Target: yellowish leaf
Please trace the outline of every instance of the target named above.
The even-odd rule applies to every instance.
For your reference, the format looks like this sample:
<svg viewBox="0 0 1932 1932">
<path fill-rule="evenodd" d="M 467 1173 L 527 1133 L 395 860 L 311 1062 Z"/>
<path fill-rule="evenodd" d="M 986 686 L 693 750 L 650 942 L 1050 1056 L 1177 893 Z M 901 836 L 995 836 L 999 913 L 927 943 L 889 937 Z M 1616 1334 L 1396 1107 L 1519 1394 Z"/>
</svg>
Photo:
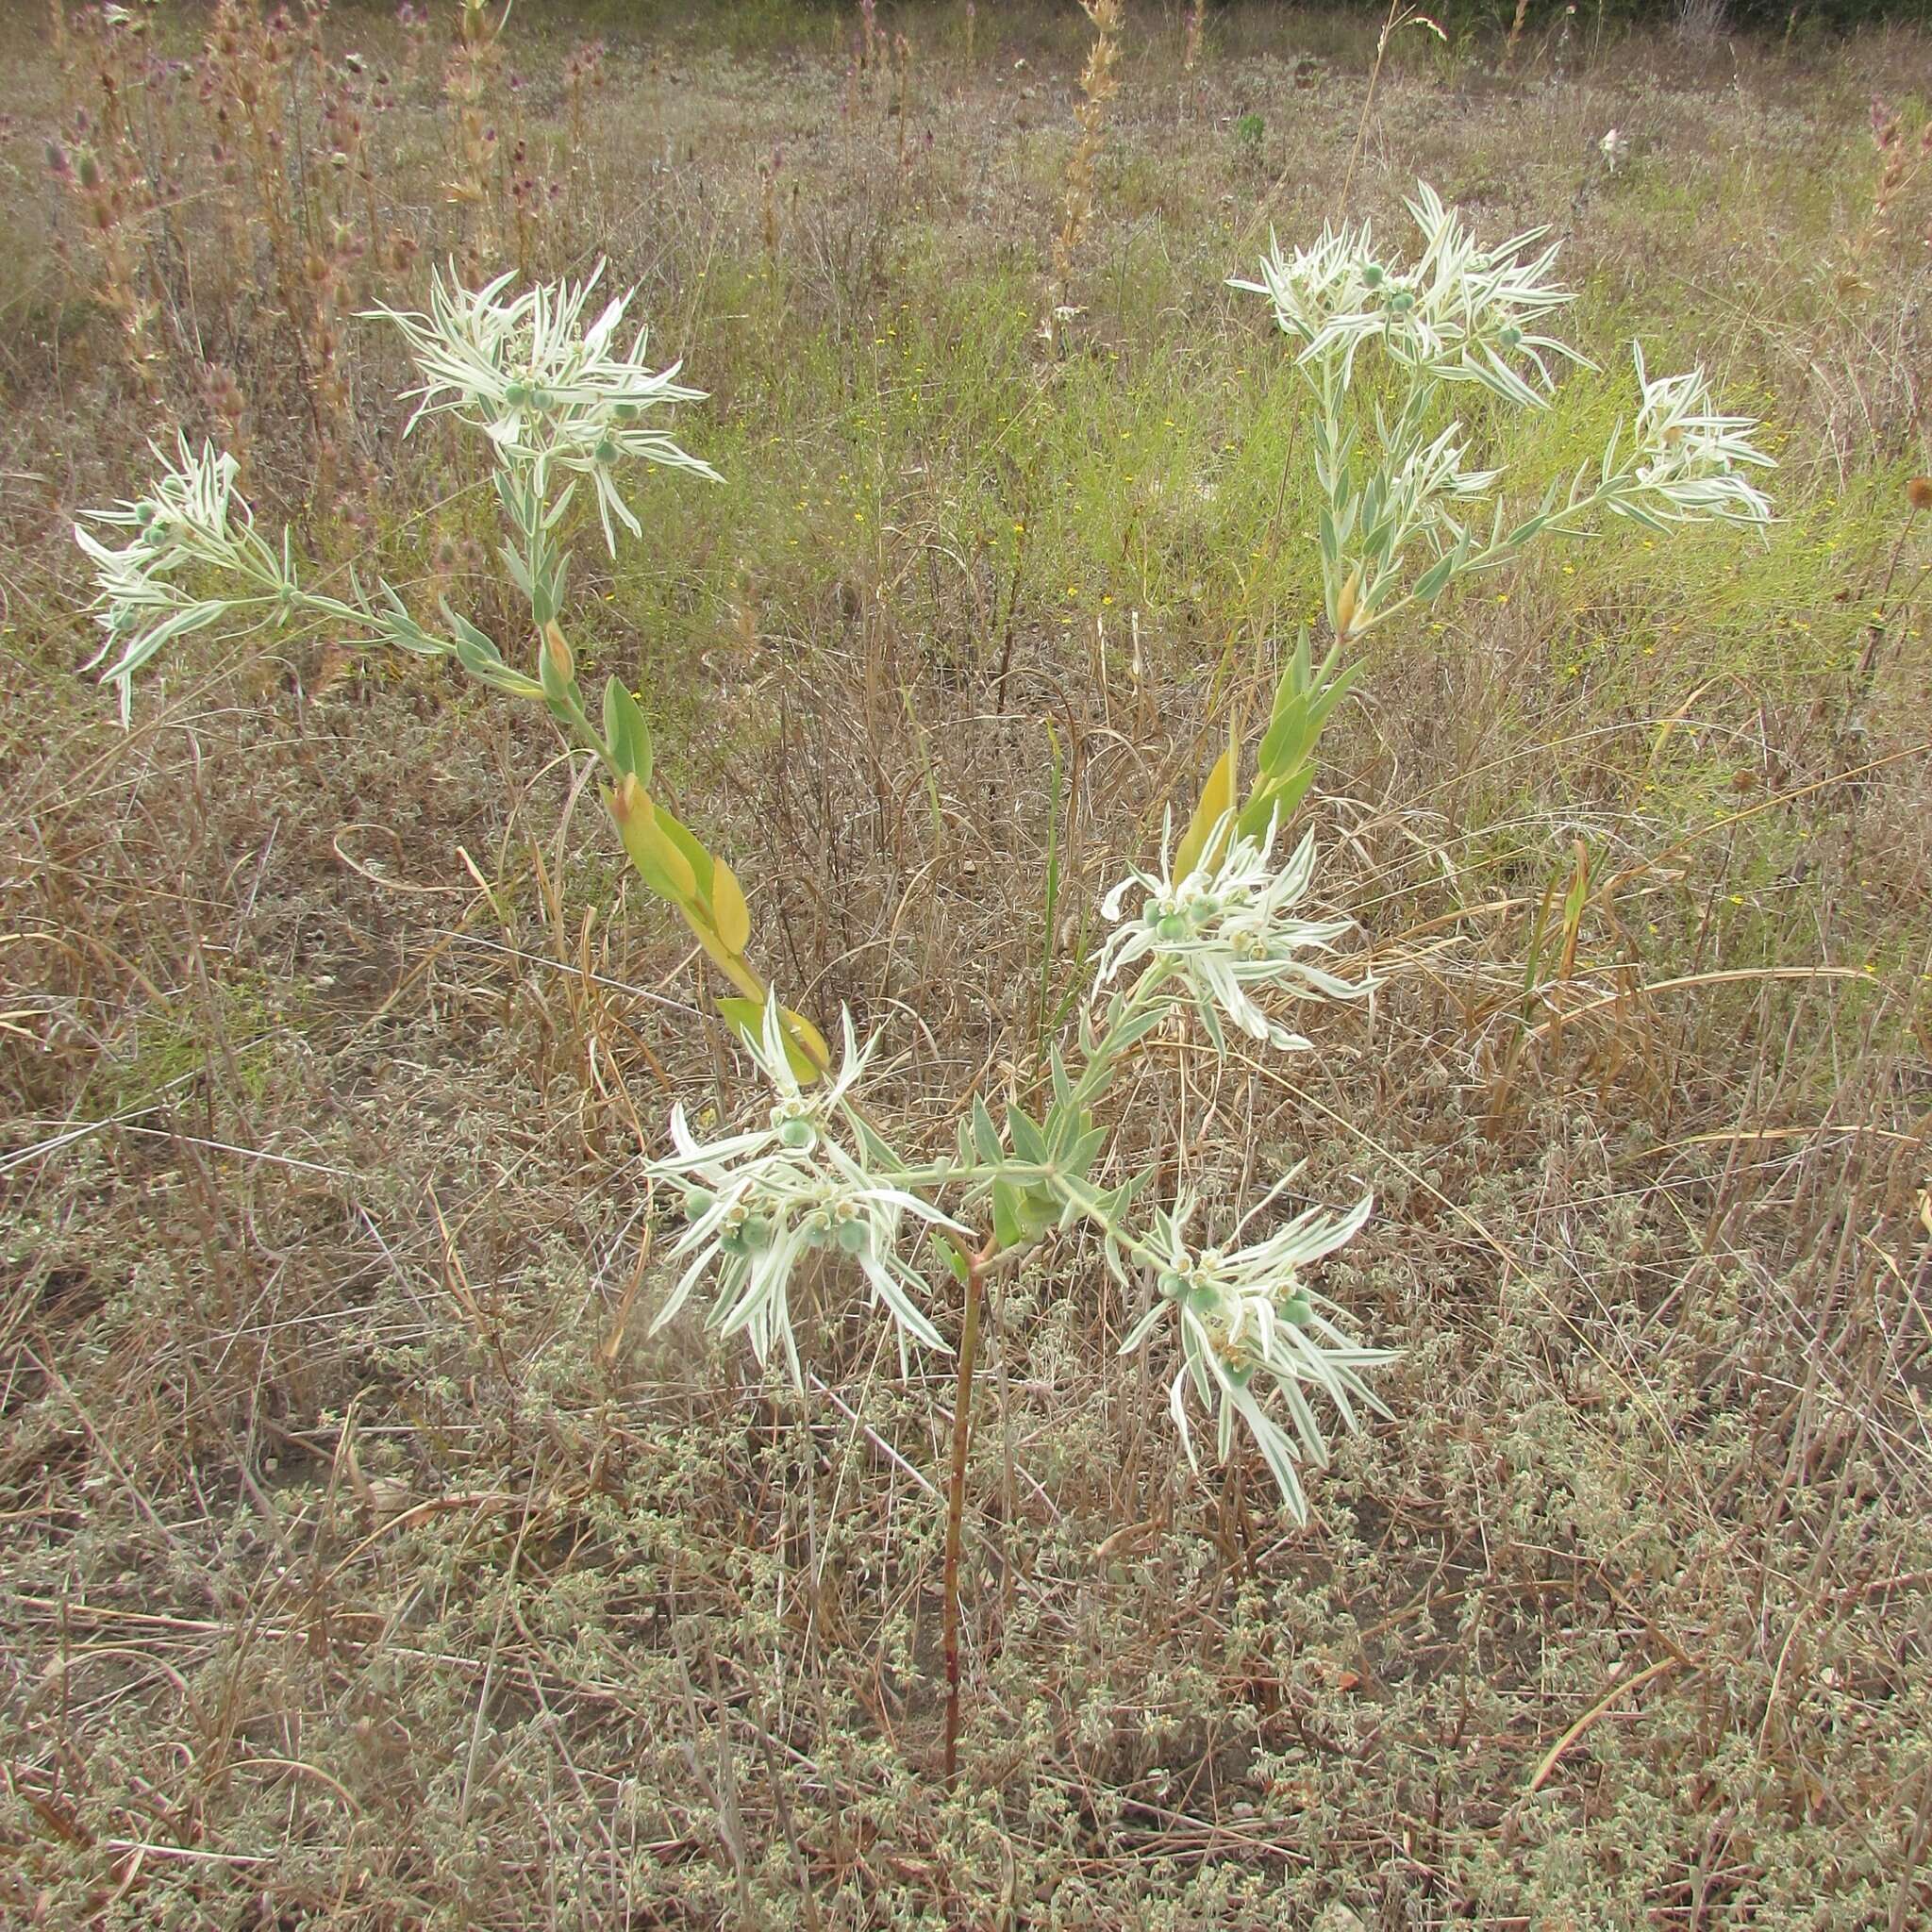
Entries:
<svg viewBox="0 0 1932 1932">
<path fill-rule="evenodd" d="M 1237 746 L 1232 742 L 1217 762 L 1204 787 L 1191 822 L 1174 857 L 1173 876 L 1178 881 L 1204 862 L 1210 862 L 1214 855 L 1208 851 L 1208 842 L 1218 822 L 1234 808 Z"/>
<path fill-rule="evenodd" d="M 666 808 L 653 807 L 654 821 L 659 832 L 678 848 L 691 871 L 697 895 L 708 903 L 716 860 L 699 839 Z"/>
<path fill-rule="evenodd" d="M 743 893 L 727 864 L 723 859 L 714 859 L 709 897 L 717 932 L 725 945 L 734 953 L 741 953 L 749 941 L 751 930 L 750 916 Z"/>
<path fill-rule="evenodd" d="M 787 1030 L 783 1042 L 788 1063 L 801 1085 L 808 1085 L 819 1077 L 823 1064 L 814 1062 L 803 1041 L 808 1039 L 823 1051 L 824 1043 L 813 1026 L 790 1009 L 780 1008 Z M 721 998 L 715 1003 L 727 1023 L 751 1045 L 761 1048 L 764 1003 L 746 998 Z"/>
<path fill-rule="evenodd" d="M 724 945 L 720 936 L 700 910 L 688 905 L 680 908 L 690 928 L 707 954 L 724 974 L 748 997 L 761 1004 L 767 995 L 765 986 L 740 954 Z"/>
<path fill-rule="evenodd" d="M 696 879 L 689 859 L 658 825 L 652 802 L 632 774 L 626 774 L 617 788 L 607 794 L 607 802 L 631 860 L 647 886 L 658 895 L 685 908 L 696 891 Z"/>
<path fill-rule="evenodd" d="M 1357 565 L 1345 583 L 1337 600 L 1335 625 L 1338 639 L 1346 640 L 1351 632 L 1357 607 L 1362 578 L 1361 567 Z"/>
<path fill-rule="evenodd" d="M 831 1063 L 830 1050 L 824 1037 L 810 1021 L 790 1008 L 781 1008 L 781 1016 L 789 1033 L 809 1057 L 814 1064 L 814 1070 L 828 1069 Z"/>
</svg>

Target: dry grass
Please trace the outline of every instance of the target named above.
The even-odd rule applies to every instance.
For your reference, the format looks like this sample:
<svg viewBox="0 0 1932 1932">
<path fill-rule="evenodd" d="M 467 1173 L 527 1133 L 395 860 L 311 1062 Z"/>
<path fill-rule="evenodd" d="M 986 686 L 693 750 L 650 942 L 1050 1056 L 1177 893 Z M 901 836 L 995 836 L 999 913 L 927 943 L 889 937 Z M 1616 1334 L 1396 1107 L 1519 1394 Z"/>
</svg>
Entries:
<svg viewBox="0 0 1932 1932">
<path fill-rule="evenodd" d="M 1085 51 L 1085 22 L 936 5 L 876 23 L 873 64 L 847 72 L 857 16 L 722 11 L 702 38 L 644 36 L 625 8 L 516 15 L 445 82 L 441 23 L 411 41 L 347 10 L 319 30 L 392 77 L 333 176 L 208 160 L 196 75 L 147 75 L 110 183 L 126 209 L 107 247 L 42 153 L 99 81 L 11 15 L 0 158 L 0 1915 L 10 1925 L 1911 1926 L 1932 1915 L 1926 685 L 1928 207 L 1902 190 L 1873 221 L 1875 84 L 1917 138 L 1932 43 L 1904 35 L 1788 50 L 1537 37 L 1493 60 L 1393 44 L 1353 160 L 1374 23 L 1217 10 L 1191 63 L 1182 12 L 1132 8 L 1060 357 L 1038 341 Z M 700 1016 L 705 990 L 548 738 L 437 673 L 343 664 L 324 639 L 190 650 L 149 687 L 129 736 L 76 666 L 89 649 L 71 514 L 125 492 L 158 421 L 246 432 L 254 486 L 326 565 L 376 557 L 514 644 L 476 472 L 454 440 L 399 461 L 401 369 L 360 301 L 419 289 L 425 262 L 486 243 L 538 273 L 610 256 L 712 401 L 685 439 L 728 474 L 652 485 L 644 559 L 594 573 L 587 657 L 637 672 L 674 783 L 753 893 L 763 957 L 801 1005 L 889 1024 L 910 1138 L 977 1083 L 1028 1079 L 1101 889 L 1198 776 L 1231 698 L 1259 690 L 1316 602 L 1305 486 L 1279 351 L 1221 290 L 1272 224 L 1303 234 L 1336 206 L 1386 218 L 1417 174 L 1487 229 L 1553 220 L 1609 371 L 1641 328 L 1663 366 L 1696 353 L 1774 426 L 1783 522 L 1762 545 L 1724 536 L 1590 543 L 1379 644 L 1307 809 L 1367 950 L 1391 971 L 1374 1012 L 1324 1015 L 1319 1054 L 1215 1082 L 1152 1063 L 1122 1100 L 1125 1153 L 1176 1145 L 1210 1197 L 1305 1157 L 1310 1194 L 1380 1208 L 1327 1286 L 1405 1354 L 1400 1415 L 1316 1483 L 1314 1527 L 1290 1533 L 1257 1474 L 1177 1474 L 1153 1367 L 1114 1349 L 1131 1310 L 1077 1245 L 1001 1288 L 967 1518 L 967 1726 L 953 1795 L 935 1778 L 941 1509 L 950 1381 L 902 1388 L 840 1301 L 802 1407 L 694 1338 L 642 1340 L 654 1208 L 636 1183 L 666 1093 L 736 1102 L 729 1057 Z M 1616 407 L 1611 375 L 1567 390 L 1533 458 L 1552 472 Z M 326 104 L 311 54 L 276 72 L 287 155 L 308 152 Z M 1040 865 L 1056 811 L 1065 894 L 1044 931 Z"/>
</svg>

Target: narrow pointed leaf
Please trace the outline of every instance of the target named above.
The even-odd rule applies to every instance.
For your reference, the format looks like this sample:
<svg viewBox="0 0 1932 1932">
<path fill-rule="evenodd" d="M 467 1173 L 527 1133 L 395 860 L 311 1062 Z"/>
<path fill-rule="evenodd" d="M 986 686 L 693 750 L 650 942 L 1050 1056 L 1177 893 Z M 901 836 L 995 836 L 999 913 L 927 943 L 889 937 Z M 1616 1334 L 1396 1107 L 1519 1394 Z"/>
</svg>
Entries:
<svg viewBox="0 0 1932 1932">
<path fill-rule="evenodd" d="M 1286 824 L 1310 787 L 1314 774 L 1312 766 L 1304 765 L 1299 771 L 1256 793 L 1242 809 L 1236 825 L 1237 837 L 1258 838 L 1266 831 L 1271 815 L 1279 826 Z"/>
<path fill-rule="evenodd" d="M 1040 1127 L 1021 1109 L 1009 1106 L 1007 1112 L 1008 1130 L 1014 1152 L 1023 1161 L 1045 1165 L 1051 1158 L 1046 1140 Z"/>
</svg>

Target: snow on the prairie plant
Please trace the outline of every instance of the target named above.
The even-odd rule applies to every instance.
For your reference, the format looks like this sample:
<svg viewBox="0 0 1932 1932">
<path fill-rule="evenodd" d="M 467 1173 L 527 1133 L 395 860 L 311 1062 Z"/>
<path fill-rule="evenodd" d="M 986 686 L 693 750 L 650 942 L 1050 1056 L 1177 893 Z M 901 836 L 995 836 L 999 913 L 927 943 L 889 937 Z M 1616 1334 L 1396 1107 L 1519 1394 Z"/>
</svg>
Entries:
<svg viewBox="0 0 1932 1932">
<path fill-rule="evenodd" d="M 1488 245 L 1429 187 L 1407 204 L 1421 239 L 1408 259 L 1380 250 L 1369 225 L 1333 226 L 1298 250 L 1274 246 L 1246 288 L 1266 297 L 1307 388 L 1328 640 L 1319 664 L 1304 634 L 1284 666 L 1243 799 L 1240 735 L 1233 732 L 1183 835 L 1104 896 L 1109 936 L 1078 1008 L 1078 1044 L 1050 1037 L 1015 1060 L 998 1116 L 987 1093 L 942 1097 L 956 1123 L 944 1152 L 902 1156 L 865 1105 L 875 1050 L 843 1015 L 843 1060 L 751 968 L 752 909 L 729 867 L 650 794 L 651 736 L 637 696 L 614 675 L 592 719 L 564 630 L 573 500 L 587 483 L 606 546 L 643 529 L 625 480 L 637 461 L 714 476 L 668 433 L 668 411 L 703 394 L 648 361 L 646 332 L 628 324 L 634 291 L 599 302 L 601 275 L 516 290 L 507 275 L 470 288 L 439 274 L 422 311 L 374 310 L 400 331 L 418 370 L 412 419 L 448 413 L 486 439 L 507 540 L 499 555 L 526 597 L 537 662 L 524 669 L 447 604 L 434 627 L 381 578 L 327 596 L 299 580 L 291 538 L 258 532 L 228 455 L 181 440 L 143 496 L 84 519 L 75 535 L 92 568 L 104 674 L 126 703 L 132 676 L 172 641 L 223 623 L 248 628 L 303 624 L 423 656 L 450 656 L 493 691 L 545 704 L 568 741 L 608 777 L 607 801 L 638 877 L 678 913 L 738 994 L 718 1008 L 750 1051 L 757 1095 L 741 1122 L 693 1123 L 680 1102 L 646 1181 L 683 1206 L 659 1328 L 705 1288 L 711 1331 L 746 1339 L 759 1364 L 804 1385 L 804 1301 L 826 1307 L 840 1271 L 884 1321 L 907 1370 L 913 1347 L 944 1352 L 927 1257 L 958 1275 L 970 1312 L 986 1269 L 1023 1263 L 1049 1235 L 1084 1228 L 1124 1290 L 1153 1297 L 1124 1345 L 1141 1350 L 1166 1329 L 1177 1357 L 1167 1402 L 1190 1462 L 1196 1458 L 1191 1406 L 1210 1410 L 1223 1460 L 1244 1428 L 1298 1521 L 1309 1511 L 1302 1472 L 1329 1454 L 1316 1400 L 1346 1428 L 1383 1409 L 1366 1378 L 1391 1357 L 1354 1341 L 1307 1272 L 1361 1230 L 1371 1207 L 1307 1208 L 1245 1241 L 1291 1175 L 1255 1204 L 1149 1200 L 1162 1163 L 1137 1172 L 1097 1106 L 1141 1047 L 1203 1034 L 1223 1064 L 1236 1044 L 1307 1051 L 1302 1014 L 1318 1002 L 1363 1000 L 1378 982 L 1334 970 L 1346 920 L 1305 915 L 1317 862 L 1310 836 L 1277 855 L 1276 837 L 1312 783 L 1314 741 L 1361 669 L 1349 646 L 1370 629 L 1521 558 L 1531 542 L 1626 518 L 1654 528 L 1706 520 L 1760 525 L 1772 508 L 1754 478 L 1772 466 L 1750 418 L 1726 412 L 1703 371 L 1654 377 L 1637 349 L 1635 411 L 1537 503 L 1505 515 L 1508 454 L 1457 420 L 1446 400 L 1474 384 L 1508 411 L 1543 409 L 1565 369 L 1589 365 L 1557 331 L 1573 295 L 1556 280 L 1557 247 L 1537 228 Z M 1116 0 L 1082 0 L 1098 31 L 1081 125 L 1094 148 L 1112 81 Z M 960 1327 L 961 1420 L 970 1414 L 971 1314 Z M 1075 237 L 1082 187 L 1075 179 L 1060 266 Z"/>
</svg>

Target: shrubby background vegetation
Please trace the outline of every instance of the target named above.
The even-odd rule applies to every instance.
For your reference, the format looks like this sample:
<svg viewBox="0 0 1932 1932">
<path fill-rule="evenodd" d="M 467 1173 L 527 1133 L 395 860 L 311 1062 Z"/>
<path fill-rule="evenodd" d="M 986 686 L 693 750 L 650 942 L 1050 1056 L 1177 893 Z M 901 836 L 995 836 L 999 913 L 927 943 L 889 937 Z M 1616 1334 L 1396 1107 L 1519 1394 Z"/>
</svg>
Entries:
<svg viewBox="0 0 1932 1932">
<path fill-rule="evenodd" d="M 347 6 L 266 30 L 249 8 L 8 9 L 0 38 L 0 1918 L 95 1925 L 1906 1926 L 1928 1913 L 1927 42 L 1533 10 L 1395 35 L 1370 95 L 1379 16 L 1132 11 L 1064 306 L 1045 339 L 1087 27 L 1073 8 L 524 7 L 502 39 Z M 1492 237 L 1553 222 L 1597 372 L 1569 378 L 1520 448 L 1539 486 L 1628 408 L 1627 346 L 1767 420 L 1780 522 L 1543 551 L 1367 645 L 1306 806 L 1329 904 L 1360 919 L 1373 1006 L 1324 1010 L 1315 1054 L 1124 1096 L 1131 1142 L 1228 1191 L 1307 1161 L 1307 1197 L 1379 1205 L 1324 1286 L 1405 1356 L 1383 1380 L 1401 1419 L 1346 1445 L 1291 1531 L 1258 1468 L 1176 1482 L 1158 1362 L 1116 1354 L 1135 1309 L 1077 1245 L 999 1287 L 968 1510 L 967 1735 L 949 1793 L 935 1774 L 944 1364 L 905 1388 L 821 1309 L 808 1405 L 690 1325 L 646 1341 L 657 1214 L 636 1181 L 667 1097 L 727 1119 L 741 1094 L 680 930 L 627 885 L 600 816 L 541 716 L 491 702 L 440 666 L 349 658 L 325 636 L 187 641 L 124 732 L 87 658 L 75 513 L 130 492 L 175 426 L 226 441 L 319 579 L 376 567 L 431 603 L 440 590 L 515 656 L 518 599 L 492 558 L 494 514 L 476 452 L 427 425 L 401 454 L 401 351 L 358 310 L 420 304 L 432 263 L 580 274 L 600 254 L 710 394 L 679 437 L 725 479 L 644 483 L 646 538 L 581 583 L 586 669 L 638 684 L 658 731 L 661 782 L 744 880 L 770 966 L 819 1011 L 884 1026 L 908 1093 L 1031 1078 L 1098 940 L 1096 905 L 1320 606 L 1312 484 L 1293 374 L 1263 308 L 1222 287 L 1342 210 L 1398 222 L 1428 178 Z"/>
</svg>

